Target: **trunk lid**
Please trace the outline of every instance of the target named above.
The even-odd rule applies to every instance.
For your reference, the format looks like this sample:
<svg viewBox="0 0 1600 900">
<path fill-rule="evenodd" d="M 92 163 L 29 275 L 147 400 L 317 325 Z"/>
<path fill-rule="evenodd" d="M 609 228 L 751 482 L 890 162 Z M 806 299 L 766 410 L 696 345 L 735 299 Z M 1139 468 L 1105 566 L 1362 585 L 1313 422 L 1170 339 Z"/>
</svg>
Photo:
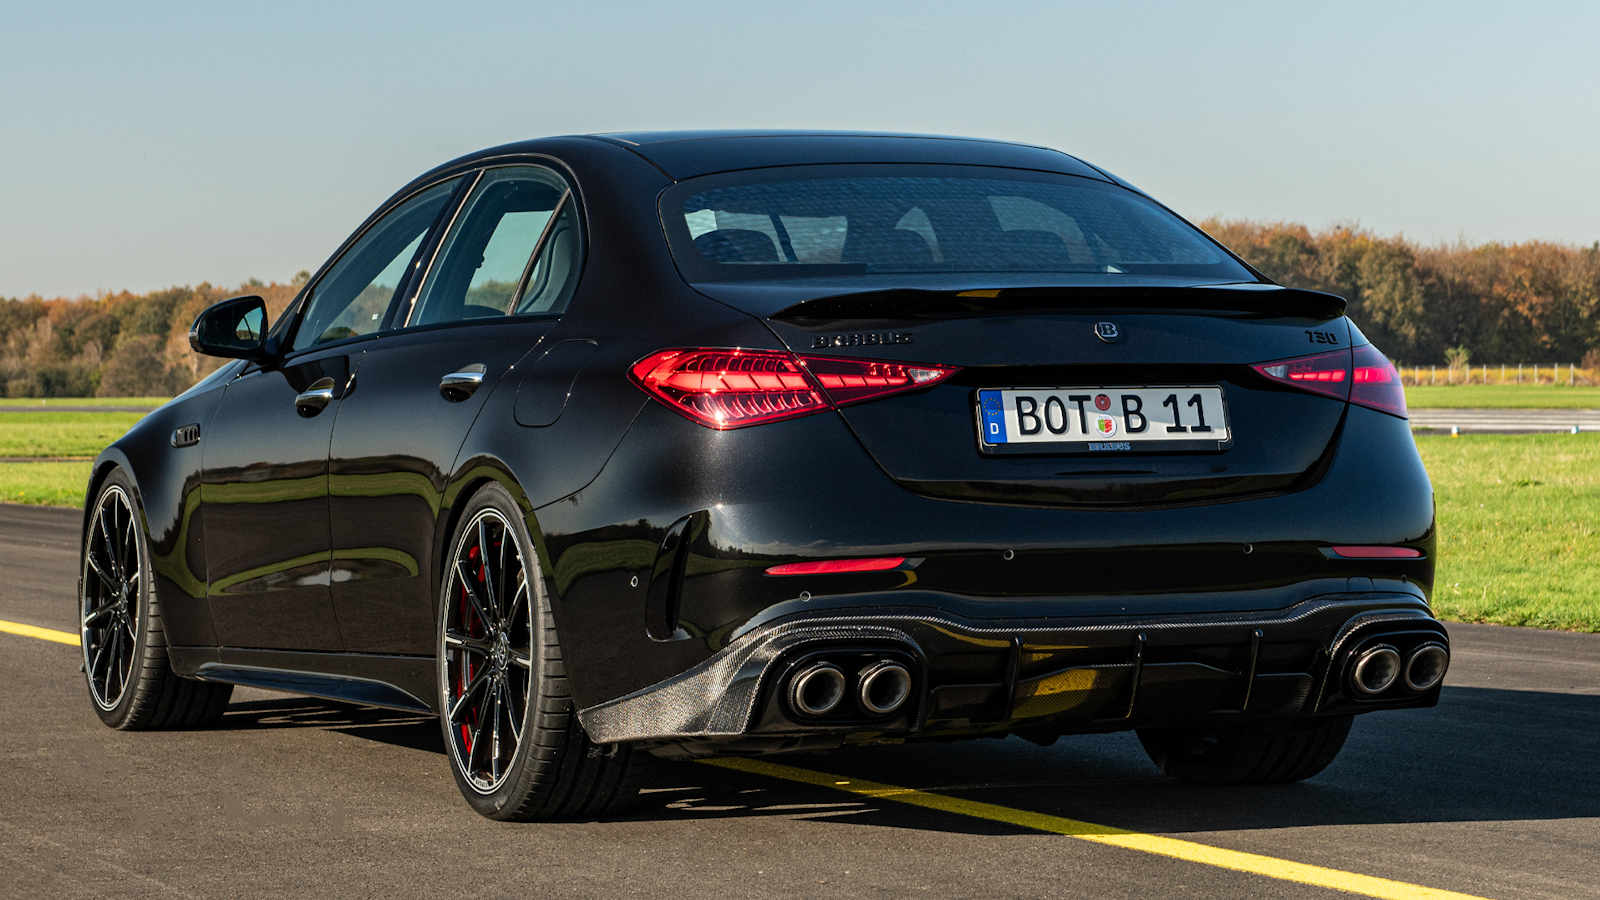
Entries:
<svg viewBox="0 0 1600 900">
<path fill-rule="evenodd" d="M 1350 348 L 1352 334 L 1339 297 L 1267 286 L 1083 288 L 944 291 L 880 291 L 806 296 L 795 283 L 773 290 L 762 286 L 718 284 L 699 288 L 762 318 L 793 352 L 809 356 L 839 356 L 961 366 L 960 374 L 934 387 L 844 407 L 839 412 L 881 468 L 904 487 L 926 495 L 974 502 L 1053 506 L 1150 506 L 1217 502 L 1295 490 L 1316 480 L 1334 445 L 1347 403 L 1270 381 L 1250 367 L 1255 364 Z M 1128 389 L 1160 387 L 1159 393 L 1146 393 L 1147 410 L 1171 387 L 1176 407 L 1197 388 L 1220 387 L 1230 440 L 1166 445 L 1109 440 L 1073 446 L 988 445 L 979 439 L 979 392 L 1078 388 L 1072 396 L 1117 396 Z M 1103 322 L 1115 325 L 1115 340 L 1102 339 Z"/>
</svg>

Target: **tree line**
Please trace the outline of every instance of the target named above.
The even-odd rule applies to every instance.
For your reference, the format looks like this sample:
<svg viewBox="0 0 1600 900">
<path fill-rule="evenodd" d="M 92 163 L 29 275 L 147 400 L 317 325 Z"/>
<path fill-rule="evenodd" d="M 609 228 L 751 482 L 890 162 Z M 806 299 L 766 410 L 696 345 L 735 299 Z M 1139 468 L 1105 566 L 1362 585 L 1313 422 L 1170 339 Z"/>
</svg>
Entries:
<svg viewBox="0 0 1600 900">
<path fill-rule="evenodd" d="M 1558 364 L 1578 363 L 1588 370 L 1600 366 L 1600 242 L 1586 248 L 1549 242 L 1420 245 L 1400 237 L 1381 237 L 1359 227 L 1337 226 L 1314 232 L 1301 224 L 1212 218 L 1200 223 L 1203 229 L 1279 284 L 1334 293 L 1347 298 L 1350 318 L 1388 356 L 1408 366 L 1521 363 Z"/>
<path fill-rule="evenodd" d="M 1358 227 L 1340 225 L 1315 232 L 1300 224 L 1212 218 L 1200 226 L 1270 278 L 1284 285 L 1332 292 L 1349 300 L 1349 316 L 1390 357 L 1408 366 L 1519 363 L 1562 364 L 1580 362 L 1586 370 L 1600 368 L 1600 242 L 1587 248 L 1548 242 L 1420 245 L 1400 237 L 1382 237 Z M 186 333 L 197 313 L 216 301 L 243 294 L 263 295 L 273 317 L 285 309 L 310 276 L 303 271 L 285 283 L 252 280 L 230 289 L 205 283 L 136 294 L 127 291 L 97 297 L 0 299 L 0 385 L 8 397 L 93 397 L 162 396 L 177 394 L 223 362 L 191 352 Z"/>
<path fill-rule="evenodd" d="M 97 297 L 0 299 L 0 386 L 7 397 L 116 397 L 176 395 L 226 361 L 194 353 L 188 346 L 187 331 L 198 313 L 215 302 L 247 293 L 263 296 L 273 317 L 286 308 L 310 276 L 303 271 L 288 283 L 251 281 L 230 289 L 203 283 L 196 287 L 174 287 L 138 295 L 127 291 Z"/>
</svg>

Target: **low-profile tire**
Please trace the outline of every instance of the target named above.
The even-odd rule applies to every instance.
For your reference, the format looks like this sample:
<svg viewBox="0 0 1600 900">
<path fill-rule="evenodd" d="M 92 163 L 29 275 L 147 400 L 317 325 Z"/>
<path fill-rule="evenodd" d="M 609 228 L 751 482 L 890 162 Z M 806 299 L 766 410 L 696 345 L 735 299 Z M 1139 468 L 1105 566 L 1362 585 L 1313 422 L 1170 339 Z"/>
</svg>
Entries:
<svg viewBox="0 0 1600 900">
<path fill-rule="evenodd" d="M 1280 730 L 1232 729 L 1139 729 L 1137 734 L 1148 755 L 1165 774 L 1181 782 L 1216 785 L 1264 784 L 1297 782 L 1315 775 L 1328 766 L 1339 753 L 1351 729 L 1353 715 L 1302 720 Z"/>
<path fill-rule="evenodd" d="M 153 572 L 134 490 L 125 472 L 117 467 L 104 479 L 91 510 L 82 552 L 79 592 L 80 640 L 88 689 L 96 713 L 106 725 L 121 730 L 139 730 L 202 727 L 219 723 L 232 693 L 232 685 L 202 682 L 177 676 L 170 667 L 159 602 L 153 590 Z"/>
<path fill-rule="evenodd" d="M 488 818 L 511 821 L 602 816 L 621 812 L 635 800 L 650 756 L 627 745 L 598 745 L 590 741 L 578 720 L 539 564 L 519 508 L 502 485 L 492 482 L 479 490 L 464 508 L 446 560 L 437 639 L 441 724 L 452 774 L 469 805 Z"/>
</svg>

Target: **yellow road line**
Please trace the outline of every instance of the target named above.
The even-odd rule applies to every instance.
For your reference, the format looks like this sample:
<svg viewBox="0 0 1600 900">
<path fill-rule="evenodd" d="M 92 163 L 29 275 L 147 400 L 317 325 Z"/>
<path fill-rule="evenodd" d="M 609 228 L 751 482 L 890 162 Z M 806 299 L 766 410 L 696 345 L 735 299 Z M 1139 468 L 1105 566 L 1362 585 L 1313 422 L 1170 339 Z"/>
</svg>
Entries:
<svg viewBox="0 0 1600 900">
<path fill-rule="evenodd" d="M 978 818 L 1228 869 L 1390 900 L 1484 900 L 1478 897 L 1391 880 L 1137 832 L 997 805 L 819 772 L 747 758 L 705 760 L 712 765 L 970 817 Z"/>
<path fill-rule="evenodd" d="M 1178 859 L 1389 900 L 1484 900 L 1478 897 L 1391 880 L 1100 825 L 1092 823 L 858 779 L 844 779 L 834 775 L 754 759 L 734 758 L 704 761 L 719 767 L 848 792 L 862 796 L 993 821 Z M 79 636 L 71 633 L 0 620 L 0 632 L 79 646 Z"/>
<path fill-rule="evenodd" d="M 79 635 L 71 633 L 0 620 L 0 632 L 8 633 L 77 646 L 81 645 Z"/>
</svg>

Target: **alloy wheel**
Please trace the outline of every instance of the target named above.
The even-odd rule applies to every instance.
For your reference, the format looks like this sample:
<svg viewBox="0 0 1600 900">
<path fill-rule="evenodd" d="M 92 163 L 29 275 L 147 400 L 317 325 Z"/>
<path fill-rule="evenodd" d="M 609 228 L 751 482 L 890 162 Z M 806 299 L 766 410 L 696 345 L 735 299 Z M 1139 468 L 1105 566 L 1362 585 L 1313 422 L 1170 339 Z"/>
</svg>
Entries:
<svg viewBox="0 0 1600 900">
<path fill-rule="evenodd" d="M 533 686 L 533 612 L 525 562 L 512 527 L 496 509 L 481 510 L 463 530 L 452 557 L 440 636 L 442 695 L 452 758 L 474 791 L 487 795 L 504 784 L 521 740 Z"/>
<path fill-rule="evenodd" d="M 95 704 L 106 711 L 115 708 L 128 690 L 135 659 L 144 567 L 132 502 L 121 486 L 113 485 L 102 493 L 93 515 L 86 544 L 82 580 L 80 635 L 87 678 Z"/>
</svg>

